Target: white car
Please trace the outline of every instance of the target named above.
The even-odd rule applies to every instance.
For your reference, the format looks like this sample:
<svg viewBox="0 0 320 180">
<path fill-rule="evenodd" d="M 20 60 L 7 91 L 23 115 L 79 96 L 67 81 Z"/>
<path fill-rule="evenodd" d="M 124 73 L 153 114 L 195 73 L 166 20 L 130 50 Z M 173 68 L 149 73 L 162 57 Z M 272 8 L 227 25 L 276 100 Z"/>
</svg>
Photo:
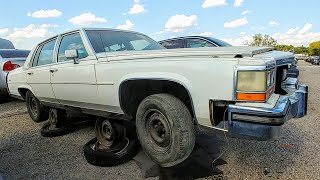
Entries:
<svg viewBox="0 0 320 180">
<path fill-rule="evenodd" d="M 140 143 L 147 154 L 160 165 L 166 167 L 173 166 L 185 160 L 191 153 L 195 143 L 196 130 L 203 130 L 228 132 L 232 137 L 243 137 L 261 140 L 275 139 L 280 133 L 281 127 L 288 119 L 306 116 L 307 94 L 307 86 L 298 84 L 297 78 L 287 78 L 286 70 L 295 59 L 292 53 L 275 51 L 271 48 L 261 47 L 227 47 L 184 49 L 165 49 L 155 41 L 145 35 L 135 32 L 109 29 L 83 28 L 55 36 L 39 44 L 33 49 L 24 66 L 11 72 L 8 77 L 8 84 L 10 92 L 13 96 L 20 96 L 26 100 L 29 113 L 32 119 L 37 122 L 47 120 L 47 107 L 53 107 L 62 109 L 75 108 L 84 113 L 109 118 L 115 118 L 135 122 Z"/>
</svg>

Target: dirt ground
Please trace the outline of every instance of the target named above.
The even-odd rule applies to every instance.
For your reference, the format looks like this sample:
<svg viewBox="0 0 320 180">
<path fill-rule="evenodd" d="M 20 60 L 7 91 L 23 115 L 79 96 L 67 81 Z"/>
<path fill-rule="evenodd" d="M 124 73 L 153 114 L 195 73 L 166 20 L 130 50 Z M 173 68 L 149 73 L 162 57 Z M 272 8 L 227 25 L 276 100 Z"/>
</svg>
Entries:
<svg viewBox="0 0 320 180">
<path fill-rule="evenodd" d="M 145 158 L 141 151 L 135 159 L 121 166 L 103 168 L 93 166 L 87 163 L 83 155 L 82 146 L 94 136 L 93 126 L 77 125 L 77 131 L 61 137 L 47 138 L 40 136 L 39 130 L 43 124 L 33 123 L 26 112 L 25 103 L 20 101 L 13 101 L 0 104 L 0 173 L 4 179 L 120 179 L 142 179 L 149 177 L 148 179 L 192 179 L 196 178 L 205 179 L 320 179 L 320 134 L 319 120 L 320 116 L 320 66 L 314 66 L 304 62 L 299 62 L 300 70 L 300 82 L 309 85 L 309 103 L 308 114 L 305 118 L 291 120 L 284 125 L 281 137 L 277 140 L 269 142 L 262 142 L 227 138 L 220 136 L 212 136 L 202 135 L 198 137 L 195 150 L 190 158 L 183 164 L 174 168 L 158 168 Z"/>
</svg>

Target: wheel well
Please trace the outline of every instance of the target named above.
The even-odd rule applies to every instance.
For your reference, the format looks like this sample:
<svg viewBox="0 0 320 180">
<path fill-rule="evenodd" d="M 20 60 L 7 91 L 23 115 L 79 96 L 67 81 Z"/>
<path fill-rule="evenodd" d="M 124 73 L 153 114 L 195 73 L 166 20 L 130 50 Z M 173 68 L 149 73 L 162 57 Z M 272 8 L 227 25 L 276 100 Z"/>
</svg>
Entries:
<svg viewBox="0 0 320 180">
<path fill-rule="evenodd" d="M 25 100 L 25 97 L 28 90 L 29 92 L 29 89 L 23 88 L 19 88 L 18 90 L 22 98 Z"/>
<path fill-rule="evenodd" d="M 186 106 L 195 120 L 195 115 L 194 111 L 193 102 L 190 94 L 188 90 L 184 86 L 179 83 L 173 81 L 167 80 L 158 80 L 140 79 L 138 80 L 128 80 L 121 83 L 119 90 L 120 106 L 127 116 L 134 118 L 136 114 L 138 107 L 142 100 L 149 96 L 153 94 L 165 93 L 170 94 L 176 97 L 182 101 Z"/>
</svg>

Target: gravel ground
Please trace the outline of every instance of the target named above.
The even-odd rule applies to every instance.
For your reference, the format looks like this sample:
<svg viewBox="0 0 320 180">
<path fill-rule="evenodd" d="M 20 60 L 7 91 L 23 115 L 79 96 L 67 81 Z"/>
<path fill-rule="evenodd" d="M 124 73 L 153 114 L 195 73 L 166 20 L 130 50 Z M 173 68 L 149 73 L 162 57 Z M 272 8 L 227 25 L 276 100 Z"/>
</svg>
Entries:
<svg viewBox="0 0 320 180">
<path fill-rule="evenodd" d="M 209 176 L 210 174 L 218 174 L 223 172 L 223 176 L 228 179 L 320 179 L 320 157 L 319 153 L 320 147 L 320 126 L 318 126 L 320 109 L 319 107 L 320 97 L 320 67 L 311 65 L 304 62 L 299 62 L 301 71 L 300 82 L 309 85 L 309 111 L 306 117 L 289 121 L 284 126 L 282 135 L 278 140 L 269 142 L 261 142 L 235 139 L 231 139 L 219 141 L 209 141 L 207 137 L 200 137 L 198 140 L 199 147 L 206 147 L 211 150 L 214 149 L 214 153 L 207 152 L 201 153 L 198 147 L 193 156 L 186 165 L 179 168 L 164 168 L 156 169 L 157 173 L 150 173 L 160 177 L 148 179 L 170 179 L 179 177 L 179 174 L 183 174 L 188 172 L 204 179 L 214 179 L 218 176 Z M 0 104 L 0 174 L 6 179 L 143 179 L 144 175 L 152 171 L 144 170 L 143 165 L 149 163 L 141 161 L 137 163 L 134 161 L 115 167 L 104 168 L 92 166 L 87 163 L 83 155 L 82 146 L 94 136 L 93 126 L 88 126 L 78 125 L 78 130 L 71 134 L 60 137 L 52 138 L 45 138 L 40 136 L 39 130 L 43 124 L 33 123 L 27 113 L 24 102 L 18 101 L 14 101 Z M 201 155 L 207 153 L 212 157 L 216 157 L 223 153 L 221 157 L 214 163 L 214 170 L 202 173 L 201 166 L 195 168 Z M 189 169 L 185 168 L 193 167 Z"/>
</svg>

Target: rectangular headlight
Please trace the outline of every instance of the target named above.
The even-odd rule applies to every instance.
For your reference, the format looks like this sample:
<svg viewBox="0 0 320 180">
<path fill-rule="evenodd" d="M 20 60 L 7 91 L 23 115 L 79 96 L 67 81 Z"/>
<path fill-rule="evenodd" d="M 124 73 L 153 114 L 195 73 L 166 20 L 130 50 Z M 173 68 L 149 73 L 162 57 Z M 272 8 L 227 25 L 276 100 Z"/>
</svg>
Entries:
<svg viewBox="0 0 320 180">
<path fill-rule="evenodd" d="M 267 82 L 270 76 L 267 71 L 238 71 L 237 87 L 237 91 L 246 92 L 265 92 L 267 89 Z M 268 83 L 272 83 L 270 81 L 270 79 Z"/>
<path fill-rule="evenodd" d="M 246 101 L 256 101 L 263 102 L 267 100 L 269 96 L 273 93 L 274 89 L 275 88 L 272 88 L 275 83 L 275 73 L 274 69 L 269 71 L 238 71 L 237 78 L 237 100 Z"/>
</svg>

